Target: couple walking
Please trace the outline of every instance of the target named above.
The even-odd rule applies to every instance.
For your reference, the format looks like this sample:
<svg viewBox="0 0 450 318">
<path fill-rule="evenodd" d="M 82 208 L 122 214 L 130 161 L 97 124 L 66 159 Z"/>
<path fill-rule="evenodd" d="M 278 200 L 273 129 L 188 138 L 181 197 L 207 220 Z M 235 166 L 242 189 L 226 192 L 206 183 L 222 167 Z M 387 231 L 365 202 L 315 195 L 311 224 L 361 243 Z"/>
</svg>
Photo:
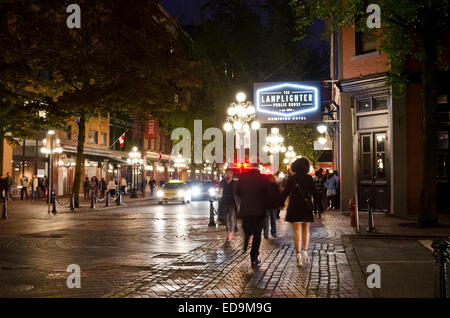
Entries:
<svg viewBox="0 0 450 318">
<path fill-rule="evenodd" d="M 252 240 L 250 255 L 252 265 L 258 265 L 262 262 L 258 258 L 262 231 L 268 210 L 275 211 L 283 205 L 289 195 L 289 205 L 287 209 L 286 221 L 292 223 L 294 234 L 294 243 L 297 254 L 297 265 L 302 266 L 304 262 L 310 262 L 307 251 L 309 243 L 309 225 L 313 220 L 313 208 L 311 200 L 311 196 L 315 194 L 315 190 L 312 177 L 307 174 L 309 170 L 309 161 L 301 157 L 292 164 L 291 169 L 293 173 L 289 178 L 285 187 L 282 192 L 278 201 L 277 195 L 273 195 L 275 190 L 270 179 L 260 173 L 256 167 L 240 175 L 239 181 L 235 182 L 232 178 L 232 170 L 227 170 L 225 179 L 221 183 L 222 199 L 226 194 L 230 203 L 224 211 L 227 226 L 228 238 L 234 238 L 235 218 L 236 214 L 234 208 L 238 208 L 238 215 L 242 220 L 242 225 L 244 233 L 244 252 L 247 251 L 251 236 Z"/>
</svg>

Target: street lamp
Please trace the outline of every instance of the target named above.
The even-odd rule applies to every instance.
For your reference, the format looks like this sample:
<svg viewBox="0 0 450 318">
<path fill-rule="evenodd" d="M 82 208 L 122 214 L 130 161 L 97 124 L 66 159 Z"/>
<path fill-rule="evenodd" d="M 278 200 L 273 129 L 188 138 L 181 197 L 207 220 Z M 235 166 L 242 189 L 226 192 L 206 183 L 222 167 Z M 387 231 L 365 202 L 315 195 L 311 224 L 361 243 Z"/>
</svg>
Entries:
<svg viewBox="0 0 450 318">
<path fill-rule="evenodd" d="M 53 173 L 54 153 L 62 153 L 62 149 L 60 145 L 60 140 L 55 138 L 55 131 L 50 129 L 47 133 L 47 138 L 43 139 L 43 143 L 44 147 L 41 148 L 41 152 L 45 154 L 49 155 L 49 166 L 48 170 L 49 180 L 48 205 L 48 213 L 50 213 L 50 206 L 53 200 L 55 200 L 55 196 L 53 186 Z M 56 214 L 56 210 L 55 207 L 52 211 L 52 213 Z"/>
<path fill-rule="evenodd" d="M 129 158 L 127 159 L 127 163 L 131 165 L 132 164 L 133 165 L 132 176 L 132 185 L 131 198 L 137 198 L 137 190 L 136 186 L 137 184 L 137 180 L 136 165 L 142 165 L 144 161 L 141 157 L 141 153 L 137 151 L 137 147 L 133 147 L 132 150 L 133 151 L 129 153 Z"/>
<path fill-rule="evenodd" d="M 272 164 L 272 171 L 275 172 L 275 171 L 279 166 L 278 162 L 279 158 L 279 153 L 285 153 L 287 149 L 286 148 L 283 143 L 284 143 L 284 138 L 280 135 L 279 130 L 278 128 L 274 127 L 272 129 L 271 127 L 271 132 L 266 138 L 266 144 L 263 148 L 263 151 L 269 154 L 271 158 Z"/>
<path fill-rule="evenodd" d="M 293 151 L 293 147 L 289 145 L 288 150 L 285 154 L 284 164 L 291 164 L 294 160 L 295 162 L 296 157 L 296 153 Z"/>
<path fill-rule="evenodd" d="M 231 103 L 230 107 L 227 110 L 227 121 L 224 125 L 224 130 L 228 132 L 234 128 L 237 132 L 242 131 L 249 131 L 250 127 L 254 130 L 260 129 L 260 123 L 256 119 L 256 109 L 250 101 L 246 101 L 246 96 L 244 92 L 239 92 L 236 96 L 237 103 Z"/>
<path fill-rule="evenodd" d="M 317 125 L 317 129 L 320 134 L 324 134 L 327 130 L 327 126 L 323 125 L 319 125 L 318 127 Z"/>
</svg>

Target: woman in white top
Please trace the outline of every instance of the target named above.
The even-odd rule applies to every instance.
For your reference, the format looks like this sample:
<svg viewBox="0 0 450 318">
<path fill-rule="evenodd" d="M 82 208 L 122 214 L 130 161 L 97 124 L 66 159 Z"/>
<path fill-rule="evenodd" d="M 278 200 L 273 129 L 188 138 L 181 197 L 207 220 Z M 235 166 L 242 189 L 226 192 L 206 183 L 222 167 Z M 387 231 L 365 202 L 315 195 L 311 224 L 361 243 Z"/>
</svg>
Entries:
<svg viewBox="0 0 450 318">
<path fill-rule="evenodd" d="M 108 190 L 109 191 L 111 196 L 115 196 L 116 192 L 117 185 L 116 184 L 113 178 L 111 178 L 110 181 L 109 181 L 107 186 Z"/>
</svg>

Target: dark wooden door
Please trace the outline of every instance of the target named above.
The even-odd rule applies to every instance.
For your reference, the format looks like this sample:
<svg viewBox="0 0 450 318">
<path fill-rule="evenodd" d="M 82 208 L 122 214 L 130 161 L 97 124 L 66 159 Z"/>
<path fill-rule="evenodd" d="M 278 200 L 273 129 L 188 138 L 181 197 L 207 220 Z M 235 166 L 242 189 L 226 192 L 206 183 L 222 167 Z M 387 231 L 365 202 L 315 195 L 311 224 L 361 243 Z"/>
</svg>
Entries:
<svg viewBox="0 0 450 318">
<path fill-rule="evenodd" d="M 367 199 L 371 199 L 374 211 L 383 211 L 388 212 L 390 207 L 390 197 L 389 184 L 390 182 L 387 134 L 383 132 L 377 132 L 361 133 L 359 141 L 359 172 L 358 176 L 359 210 L 368 210 Z"/>
</svg>

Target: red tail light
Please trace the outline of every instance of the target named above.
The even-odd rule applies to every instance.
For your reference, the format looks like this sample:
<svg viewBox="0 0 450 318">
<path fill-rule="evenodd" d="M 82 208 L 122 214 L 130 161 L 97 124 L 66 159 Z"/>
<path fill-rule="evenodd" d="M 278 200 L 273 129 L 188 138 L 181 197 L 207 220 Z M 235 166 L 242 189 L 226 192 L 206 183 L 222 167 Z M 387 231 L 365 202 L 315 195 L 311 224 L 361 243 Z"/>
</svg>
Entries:
<svg viewBox="0 0 450 318">
<path fill-rule="evenodd" d="M 243 163 L 244 170 L 245 169 L 247 168 L 247 163 Z"/>
<path fill-rule="evenodd" d="M 240 169 L 241 167 L 241 163 L 237 163 L 237 168 Z"/>
</svg>

